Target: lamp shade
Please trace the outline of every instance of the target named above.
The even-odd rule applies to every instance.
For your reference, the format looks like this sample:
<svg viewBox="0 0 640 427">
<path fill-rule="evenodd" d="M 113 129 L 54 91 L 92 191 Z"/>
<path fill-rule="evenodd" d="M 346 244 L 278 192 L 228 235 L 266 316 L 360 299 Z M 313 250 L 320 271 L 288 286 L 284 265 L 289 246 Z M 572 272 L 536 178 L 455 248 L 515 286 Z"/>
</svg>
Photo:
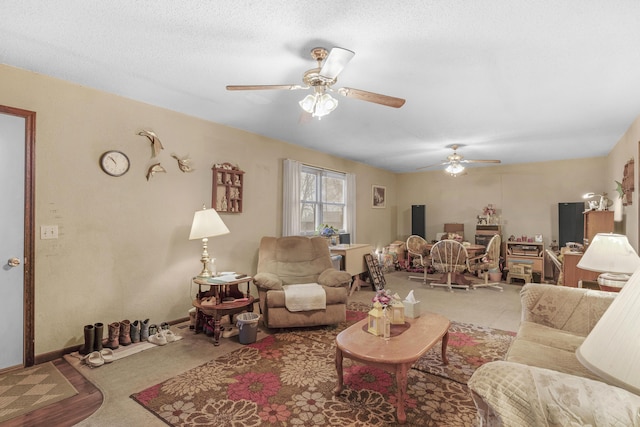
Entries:
<svg viewBox="0 0 640 427">
<path fill-rule="evenodd" d="M 204 209 L 195 212 L 189 238 L 190 240 L 207 238 L 209 237 L 227 234 L 230 232 L 218 214 L 214 209 Z"/>
<path fill-rule="evenodd" d="M 585 367 L 612 384 L 626 389 L 636 394 L 640 394 L 640 369 L 638 369 L 638 360 L 640 360 L 640 308 L 640 270 L 636 270 L 576 352 L 577 358 Z"/>
<path fill-rule="evenodd" d="M 640 258 L 628 241 L 627 237 L 623 235 L 610 233 L 598 233 L 592 240 L 576 267 L 586 270 L 604 273 L 613 273 L 632 274 L 640 265 Z"/>
</svg>

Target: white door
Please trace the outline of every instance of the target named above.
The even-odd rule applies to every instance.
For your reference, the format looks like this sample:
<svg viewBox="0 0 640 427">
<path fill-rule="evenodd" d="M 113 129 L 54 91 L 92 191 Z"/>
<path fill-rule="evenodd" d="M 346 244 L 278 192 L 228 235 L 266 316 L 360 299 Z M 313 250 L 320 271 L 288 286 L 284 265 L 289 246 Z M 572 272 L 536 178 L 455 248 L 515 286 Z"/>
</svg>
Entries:
<svg viewBox="0 0 640 427">
<path fill-rule="evenodd" d="M 32 211 L 30 205 L 32 196 L 28 188 L 31 184 L 26 172 L 31 163 L 28 159 L 31 149 L 29 139 L 32 143 L 33 132 L 29 130 L 35 114 L 29 119 L 24 115 L 30 112 L 2 107 L 0 111 L 0 179 L 2 183 L 0 191 L 0 266 L 0 326 L 0 340 L 2 347 L 0 354 L 0 370 L 33 364 L 33 343 L 26 339 L 32 339 L 32 332 L 27 334 L 26 322 L 32 328 L 31 317 L 24 314 L 32 311 L 32 293 L 30 289 L 25 288 L 25 277 L 31 286 L 31 259 L 29 259 L 32 247 L 31 232 L 25 233 L 31 226 L 30 216 Z"/>
</svg>

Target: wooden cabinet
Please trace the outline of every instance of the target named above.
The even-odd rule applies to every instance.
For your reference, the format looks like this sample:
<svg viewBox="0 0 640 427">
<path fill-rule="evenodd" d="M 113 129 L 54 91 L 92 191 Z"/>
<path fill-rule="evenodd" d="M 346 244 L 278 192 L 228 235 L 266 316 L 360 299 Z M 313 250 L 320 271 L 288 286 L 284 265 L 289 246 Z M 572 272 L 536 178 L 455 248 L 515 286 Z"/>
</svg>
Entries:
<svg viewBox="0 0 640 427">
<path fill-rule="evenodd" d="M 570 287 L 578 287 L 579 281 L 591 281 L 595 282 L 600 274 L 601 273 L 581 269 L 576 266 L 584 254 L 579 252 L 570 252 L 568 251 L 563 254 L 563 285 Z"/>
<path fill-rule="evenodd" d="M 593 238 L 598 233 L 612 233 L 614 230 L 614 211 L 597 211 L 593 210 L 584 212 L 584 243 L 586 247 L 589 244 Z"/>
<path fill-rule="evenodd" d="M 545 278 L 544 271 L 544 243 L 538 242 L 524 242 L 508 241 L 506 244 L 506 268 L 511 269 L 513 265 L 522 265 L 525 270 L 529 270 L 533 272 L 539 274 L 539 280 L 541 281 Z"/>
<path fill-rule="evenodd" d="M 212 169 L 213 173 L 212 194 L 212 205 L 217 212 L 226 213 L 241 213 L 243 210 L 243 194 L 244 172 L 229 163 L 223 163 L 221 164 L 215 164 Z"/>
</svg>

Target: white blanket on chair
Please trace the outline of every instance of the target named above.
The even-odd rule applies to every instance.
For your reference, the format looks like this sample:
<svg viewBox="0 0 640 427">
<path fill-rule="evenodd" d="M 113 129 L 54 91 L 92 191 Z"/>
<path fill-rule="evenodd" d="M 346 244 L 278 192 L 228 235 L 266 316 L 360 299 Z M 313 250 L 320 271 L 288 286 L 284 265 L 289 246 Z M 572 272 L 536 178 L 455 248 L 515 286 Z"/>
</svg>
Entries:
<svg viewBox="0 0 640 427">
<path fill-rule="evenodd" d="M 322 286 L 316 283 L 309 283 L 305 284 L 282 285 L 285 295 L 285 305 L 288 310 L 292 312 L 325 309 L 326 307 L 326 293 Z"/>
</svg>

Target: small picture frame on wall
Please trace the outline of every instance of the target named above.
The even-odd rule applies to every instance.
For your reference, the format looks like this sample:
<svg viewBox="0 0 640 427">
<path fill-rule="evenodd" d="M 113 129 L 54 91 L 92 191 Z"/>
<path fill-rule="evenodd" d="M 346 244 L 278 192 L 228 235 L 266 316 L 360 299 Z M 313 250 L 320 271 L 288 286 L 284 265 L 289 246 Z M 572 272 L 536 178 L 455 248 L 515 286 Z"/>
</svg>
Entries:
<svg viewBox="0 0 640 427">
<path fill-rule="evenodd" d="M 536 234 L 534 238 L 534 241 L 537 243 L 541 243 L 543 242 L 543 238 L 542 234 Z"/>
<path fill-rule="evenodd" d="M 377 185 L 372 185 L 372 208 L 386 208 L 386 187 Z"/>
</svg>

